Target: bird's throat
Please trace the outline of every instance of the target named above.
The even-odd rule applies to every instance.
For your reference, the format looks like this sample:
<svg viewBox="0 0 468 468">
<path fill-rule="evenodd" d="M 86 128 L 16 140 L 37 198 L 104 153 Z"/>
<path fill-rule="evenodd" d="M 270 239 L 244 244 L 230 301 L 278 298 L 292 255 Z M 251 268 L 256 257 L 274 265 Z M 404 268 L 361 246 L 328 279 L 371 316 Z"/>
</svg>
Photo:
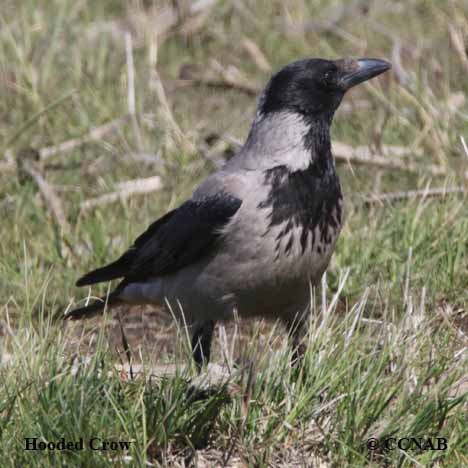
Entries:
<svg viewBox="0 0 468 468">
<path fill-rule="evenodd" d="M 306 170 L 314 172 L 317 177 L 328 175 L 335 174 L 335 166 L 331 151 L 330 122 L 326 119 L 317 119 L 309 122 L 309 127 L 308 131 L 304 137 L 304 146 L 310 157 L 308 166 Z"/>
</svg>

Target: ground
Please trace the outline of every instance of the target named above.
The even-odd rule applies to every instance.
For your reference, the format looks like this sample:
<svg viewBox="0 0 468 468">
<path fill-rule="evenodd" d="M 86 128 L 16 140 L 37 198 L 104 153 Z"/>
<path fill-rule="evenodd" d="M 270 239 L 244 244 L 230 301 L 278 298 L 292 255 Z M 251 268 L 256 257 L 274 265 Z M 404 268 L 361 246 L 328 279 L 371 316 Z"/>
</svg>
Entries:
<svg viewBox="0 0 468 468">
<path fill-rule="evenodd" d="M 3 1 L 0 16 L 0 213 L 4 221 L 0 226 L 0 397 L 0 466 L 365 466 L 467 466 L 468 205 L 465 190 L 468 183 L 468 35 L 468 5 L 464 0 L 439 1 L 205 0 L 193 1 Z M 82 273 L 116 258 L 149 223 L 186 199 L 199 181 L 231 155 L 246 136 L 256 105 L 255 97 L 272 72 L 290 61 L 311 56 L 333 58 L 348 56 L 386 58 L 393 63 L 393 71 L 351 92 L 337 113 L 331 135 L 346 200 L 347 220 L 323 284 L 312 292 L 311 329 L 304 366 L 292 370 L 282 327 L 264 322 L 233 323 L 217 329 L 212 367 L 199 378 L 189 365 L 187 336 L 163 311 L 146 308 L 120 308 L 116 313 L 81 324 L 64 324 L 60 317 L 67 308 L 107 291 L 106 286 L 80 290 L 73 284 Z M 48 443 L 84 441 L 85 449 L 25 451 L 25 437 Z M 109 442 L 130 441 L 130 450 L 92 450 L 85 444 L 94 438 Z M 376 450 L 369 449 L 374 438 L 380 442 Z"/>
</svg>

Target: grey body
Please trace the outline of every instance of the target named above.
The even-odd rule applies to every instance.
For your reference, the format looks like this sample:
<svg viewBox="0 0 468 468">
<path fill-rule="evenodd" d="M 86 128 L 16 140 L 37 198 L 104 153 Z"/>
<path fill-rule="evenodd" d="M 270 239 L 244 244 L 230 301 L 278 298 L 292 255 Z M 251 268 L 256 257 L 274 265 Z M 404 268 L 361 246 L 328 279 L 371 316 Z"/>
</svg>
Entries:
<svg viewBox="0 0 468 468">
<path fill-rule="evenodd" d="M 286 223 L 269 228 L 269 218 L 272 210 L 258 207 L 269 195 L 272 186 L 264 183 L 265 170 L 286 164 L 291 170 L 306 168 L 314 157 L 310 150 L 304 149 L 304 137 L 308 129 L 301 117 L 291 113 L 281 113 L 265 121 L 257 117 L 253 125 L 250 139 L 241 151 L 228 162 L 224 168 L 208 177 L 195 191 L 192 198 L 199 199 L 222 192 L 230 194 L 242 200 L 242 205 L 225 227 L 215 249 L 207 256 L 175 273 L 128 285 L 119 295 L 123 301 L 136 304 L 169 304 L 173 312 L 179 315 L 183 312 L 185 322 L 189 324 L 209 320 L 230 320 L 237 314 L 241 317 L 261 317 L 291 321 L 308 307 L 311 286 L 317 283 L 328 265 L 342 222 L 341 217 L 329 243 L 316 241 L 313 246 L 311 235 L 303 252 L 299 241 L 301 228 L 291 228 L 292 246 L 288 254 L 284 250 L 284 245 L 288 239 L 282 239 L 278 250 L 276 239 Z M 319 239 L 319 226 L 314 238 Z"/>
<path fill-rule="evenodd" d="M 290 64 L 272 77 L 260 98 L 257 113 L 244 146 L 222 169 L 209 176 L 194 192 L 191 199 L 153 223 L 118 260 L 83 276 L 76 284 L 81 286 L 123 278 L 108 300 L 109 306 L 123 303 L 169 305 L 173 313 L 191 328 L 194 356 L 197 364 L 207 361 L 214 324 L 218 320 L 231 320 L 234 316 L 279 319 L 286 324 L 293 338 L 295 347 L 307 321 L 311 285 L 317 284 L 328 265 L 343 223 L 342 194 L 331 151 L 330 127 L 334 113 L 348 88 L 390 69 L 390 65 L 381 59 L 333 60 L 309 59 Z M 97 301 L 89 305 L 69 312 L 66 316 L 75 319 L 89 316 L 104 309 L 104 301 Z"/>
</svg>

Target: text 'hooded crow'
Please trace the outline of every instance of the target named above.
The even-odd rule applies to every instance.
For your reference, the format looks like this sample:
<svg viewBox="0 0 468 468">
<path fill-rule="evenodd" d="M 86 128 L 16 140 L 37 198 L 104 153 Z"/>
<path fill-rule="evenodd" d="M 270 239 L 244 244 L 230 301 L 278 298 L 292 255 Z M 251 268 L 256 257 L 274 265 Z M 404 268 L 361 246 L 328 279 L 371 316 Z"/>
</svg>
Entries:
<svg viewBox="0 0 468 468">
<path fill-rule="evenodd" d="M 348 89 L 388 70 L 391 64 L 375 59 L 345 59 L 339 60 L 307 59 L 289 64 L 271 78 L 260 98 L 256 115 L 244 146 L 222 169 L 209 176 L 194 192 L 191 198 L 153 223 L 117 261 L 87 274 L 78 280 L 77 287 L 118 279 L 122 279 L 109 297 L 69 312 L 66 316 L 73 319 L 87 317 L 103 311 L 105 305 L 140 304 L 168 305 L 188 325 L 192 335 L 193 356 L 198 366 L 209 360 L 211 338 L 216 320 L 231 320 L 236 313 L 241 317 L 262 317 L 282 320 L 288 328 L 295 351 L 307 324 L 310 307 L 310 286 L 318 283 L 328 265 L 343 222 L 342 194 L 331 151 L 330 127 L 334 113 Z"/>
</svg>

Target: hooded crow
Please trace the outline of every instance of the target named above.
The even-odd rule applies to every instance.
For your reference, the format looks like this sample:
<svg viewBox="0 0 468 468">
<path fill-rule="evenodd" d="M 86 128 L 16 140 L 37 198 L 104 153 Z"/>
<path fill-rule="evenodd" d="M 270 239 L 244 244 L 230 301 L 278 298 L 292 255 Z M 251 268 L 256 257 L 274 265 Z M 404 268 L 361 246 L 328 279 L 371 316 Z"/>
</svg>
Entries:
<svg viewBox="0 0 468 468">
<path fill-rule="evenodd" d="M 310 286 L 318 283 L 328 265 L 343 222 L 342 192 L 331 151 L 330 127 L 334 114 L 347 90 L 388 70 L 392 66 L 384 60 L 363 58 L 334 60 L 306 59 L 289 64 L 271 78 L 260 97 L 256 114 L 243 148 L 219 170 L 208 177 L 194 192 L 191 198 L 153 223 L 117 261 L 84 275 L 77 282 L 77 287 L 119 279 L 120 283 L 108 297 L 67 313 L 66 318 L 79 319 L 100 313 L 106 308 L 121 304 L 142 304 L 169 305 L 174 313 L 189 327 L 192 337 L 193 356 L 198 367 L 209 360 L 211 339 L 216 321 L 231 320 L 234 316 L 278 319 L 286 325 L 296 353 L 307 324 L 310 307 Z"/>
</svg>

